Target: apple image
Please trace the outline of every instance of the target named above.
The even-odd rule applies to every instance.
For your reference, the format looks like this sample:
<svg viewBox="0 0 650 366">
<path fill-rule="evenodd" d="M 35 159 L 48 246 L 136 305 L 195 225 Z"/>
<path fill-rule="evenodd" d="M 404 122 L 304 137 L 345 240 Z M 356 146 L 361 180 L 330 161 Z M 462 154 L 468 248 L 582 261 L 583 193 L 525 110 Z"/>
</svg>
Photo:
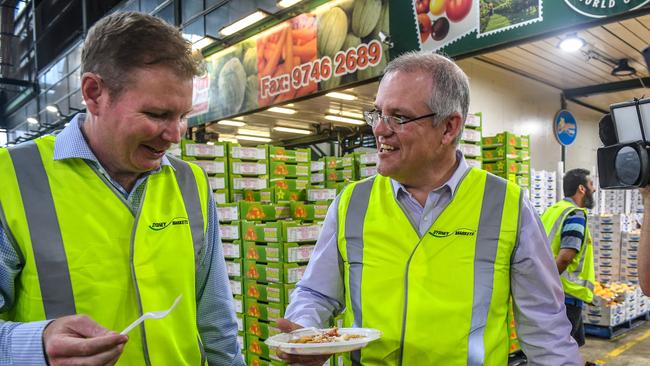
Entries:
<svg viewBox="0 0 650 366">
<path fill-rule="evenodd" d="M 416 13 L 419 14 L 426 14 L 429 10 L 429 4 L 430 0 L 416 0 Z"/>
<path fill-rule="evenodd" d="M 469 13 L 471 9 L 473 0 L 447 0 L 446 5 L 446 10 L 447 18 L 452 22 L 458 22 L 464 19 Z"/>
<path fill-rule="evenodd" d="M 426 14 L 418 14 L 418 23 L 420 35 L 420 39 L 421 43 L 424 43 L 427 39 L 431 33 L 432 25 L 431 21 L 428 15 Z"/>
<path fill-rule="evenodd" d="M 432 15 L 437 16 L 442 14 L 445 10 L 447 0 L 430 0 L 430 11 Z"/>
</svg>

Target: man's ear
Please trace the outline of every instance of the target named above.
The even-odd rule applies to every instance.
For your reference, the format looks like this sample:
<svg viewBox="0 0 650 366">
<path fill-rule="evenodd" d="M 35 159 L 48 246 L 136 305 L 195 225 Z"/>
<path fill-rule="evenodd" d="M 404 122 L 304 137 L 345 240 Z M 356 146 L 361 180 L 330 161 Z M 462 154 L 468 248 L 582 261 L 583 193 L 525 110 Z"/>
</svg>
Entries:
<svg viewBox="0 0 650 366">
<path fill-rule="evenodd" d="M 457 137 L 461 132 L 463 124 L 462 118 L 459 112 L 454 112 L 448 117 L 442 121 L 444 128 L 444 132 L 442 140 L 442 143 L 448 145 L 453 144 Z"/>
<path fill-rule="evenodd" d="M 83 98 L 86 104 L 86 108 L 88 113 L 96 116 L 100 114 L 101 106 L 108 98 L 108 91 L 101 77 L 95 73 L 87 72 L 81 76 L 81 89 Z"/>
</svg>

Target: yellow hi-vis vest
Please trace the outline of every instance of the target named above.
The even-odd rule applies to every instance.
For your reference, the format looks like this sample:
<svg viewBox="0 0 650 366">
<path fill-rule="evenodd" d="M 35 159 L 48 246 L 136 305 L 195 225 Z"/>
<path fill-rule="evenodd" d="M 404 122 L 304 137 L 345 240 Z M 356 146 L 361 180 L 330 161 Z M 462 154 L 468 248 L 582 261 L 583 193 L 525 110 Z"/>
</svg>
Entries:
<svg viewBox="0 0 650 366">
<path fill-rule="evenodd" d="M 168 309 L 179 293 L 183 296 L 175 309 L 164 319 L 144 322 L 131 332 L 118 365 L 193 365 L 206 364 L 196 319 L 195 273 L 205 237 L 209 189 L 206 177 L 199 167 L 171 158 L 174 169 L 165 165 L 161 171 L 148 177 L 139 210 L 132 212 L 122 195 L 82 159 L 53 160 L 54 137 L 48 136 L 8 149 L 0 149 L 0 217 L 3 226 L 25 265 L 16 281 L 15 302 L 2 317 L 7 320 L 25 322 L 52 319 L 74 314 L 86 314 L 106 328 L 119 332 L 145 312 Z"/>
<path fill-rule="evenodd" d="M 593 293 L 595 277 L 592 238 L 588 227 L 585 220 L 585 229 L 583 243 L 580 249 L 574 258 L 560 277 L 565 293 L 590 304 L 593 300 Z M 561 200 L 548 208 L 541 217 L 541 219 L 550 242 L 552 253 L 556 258 L 560 250 L 562 226 L 565 220 L 570 213 L 577 210 L 583 211 L 587 221 L 587 210 L 576 206 L 573 203 L 566 200 Z"/>
<path fill-rule="evenodd" d="M 508 356 L 507 310 L 510 291 L 510 262 L 517 240 L 522 193 L 518 186 L 481 170 L 472 168 L 467 171 L 450 202 L 421 239 L 395 198 L 389 178 L 378 175 L 348 186 L 341 195 L 338 208 L 339 221 L 338 249 L 343 261 L 346 309 L 344 317 L 345 326 L 376 328 L 383 332 L 382 338 L 348 355 L 347 364 L 380 365 L 506 365 Z"/>
</svg>

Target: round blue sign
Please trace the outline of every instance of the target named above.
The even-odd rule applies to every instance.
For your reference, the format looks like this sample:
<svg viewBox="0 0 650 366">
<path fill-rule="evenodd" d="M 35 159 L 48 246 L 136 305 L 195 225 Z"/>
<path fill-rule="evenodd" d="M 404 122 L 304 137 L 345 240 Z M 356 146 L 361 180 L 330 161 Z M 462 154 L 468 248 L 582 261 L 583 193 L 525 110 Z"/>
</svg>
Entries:
<svg viewBox="0 0 650 366">
<path fill-rule="evenodd" d="M 554 121 L 554 131 L 556 138 L 560 144 L 564 145 L 568 145 L 572 144 L 575 140 L 577 135 L 577 123 L 575 118 L 569 111 L 565 110 L 560 110 L 556 115 Z"/>
</svg>

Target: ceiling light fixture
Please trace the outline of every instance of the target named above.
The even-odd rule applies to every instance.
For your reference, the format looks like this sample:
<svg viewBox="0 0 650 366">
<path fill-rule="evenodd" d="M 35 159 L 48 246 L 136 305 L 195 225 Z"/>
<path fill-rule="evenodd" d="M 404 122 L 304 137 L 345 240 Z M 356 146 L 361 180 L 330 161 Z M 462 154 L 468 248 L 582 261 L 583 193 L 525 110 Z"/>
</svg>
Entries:
<svg viewBox="0 0 650 366">
<path fill-rule="evenodd" d="M 268 16 L 268 14 L 260 10 L 255 12 L 221 29 L 220 34 L 224 36 L 229 36 L 249 27 L 258 22 L 262 20 Z"/>
<path fill-rule="evenodd" d="M 630 66 L 629 63 L 629 59 L 625 58 L 624 59 L 620 59 L 617 64 L 613 69 L 611 72 L 611 75 L 616 76 L 628 76 L 635 75 L 636 73 L 636 69 Z"/>
<path fill-rule="evenodd" d="M 192 49 L 199 50 L 200 50 L 206 47 L 216 41 L 217 40 L 209 36 L 204 36 L 192 44 Z"/>
<path fill-rule="evenodd" d="M 60 113 L 59 107 L 56 105 L 51 104 L 46 106 L 46 110 L 52 113 Z"/>
<path fill-rule="evenodd" d="M 267 110 L 270 112 L 280 113 L 287 114 L 293 114 L 297 113 L 297 111 L 293 109 L 280 107 L 272 107 Z"/>
<path fill-rule="evenodd" d="M 578 37 L 576 33 L 571 33 L 562 39 L 558 45 L 559 48 L 566 52 L 574 52 L 582 48 L 586 43 L 582 38 Z"/>
<path fill-rule="evenodd" d="M 365 121 L 351 118 L 333 115 L 326 115 L 325 118 L 327 120 L 345 123 L 357 125 L 363 125 L 367 123 Z"/>
<path fill-rule="evenodd" d="M 362 113 L 361 112 L 357 112 L 345 111 L 333 109 L 329 109 L 328 112 L 330 114 L 343 116 L 353 118 L 359 119 L 363 119 L 364 118 Z"/>
<path fill-rule="evenodd" d="M 38 119 L 37 119 L 33 117 L 29 117 L 26 119 L 29 124 L 39 124 L 39 123 Z"/>
<path fill-rule="evenodd" d="M 222 121 L 218 121 L 217 124 L 222 125 L 228 126 L 241 127 L 246 125 L 246 123 L 240 121 L 230 120 L 220 120 Z"/>
<path fill-rule="evenodd" d="M 312 131 L 303 129 L 284 127 L 278 126 L 273 128 L 274 131 L 290 133 L 307 135 L 312 134 Z"/>
<path fill-rule="evenodd" d="M 292 6 L 304 0 L 280 0 L 279 2 L 278 0 L 277 6 L 283 8 L 287 8 Z"/>
<path fill-rule="evenodd" d="M 248 135 L 255 136 L 270 137 L 270 132 L 267 130 L 263 130 L 245 129 L 239 128 L 237 132 L 238 132 L 238 134 Z"/>
<path fill-rule="evenodd" d="M 235 136 L 237 140 L 255 141 L 258 142 L 268 142 L 273 141 L 269 138 L 265 137 L 251 136 L 241 135 L 237 135 Z"/>
<path fill-rule="evenodd" d="M 345 100 L 352 101 L 350 100 L 355 100 L 358 98 L 354 95 L 345 93 L 337 92 L 331 92 L 326 94 L 327 97 Z"/>
</svg>

